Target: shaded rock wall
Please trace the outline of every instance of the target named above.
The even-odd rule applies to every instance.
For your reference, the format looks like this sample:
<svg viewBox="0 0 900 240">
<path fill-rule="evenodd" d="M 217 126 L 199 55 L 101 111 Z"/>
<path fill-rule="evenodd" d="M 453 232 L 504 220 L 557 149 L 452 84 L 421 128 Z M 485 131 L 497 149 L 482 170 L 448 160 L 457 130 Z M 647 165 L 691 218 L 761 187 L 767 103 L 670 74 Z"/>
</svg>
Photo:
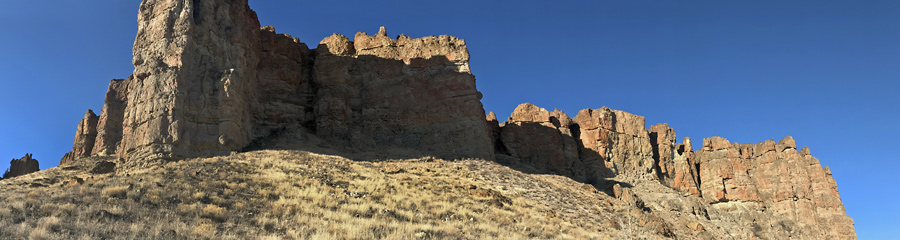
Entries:
<svg viewBox="0 0 900 240">
<path fill-rule="evenodd" d="M 382 27 L 374 37 L 364 33 L 357 33 L 352 43 L 347 37 L 335 34 L 326 38 L 320 42 L 313 71 L 313 78 L 318 89 L 315 103 L 316 133 L 325 139 L 363 149 L 373 149 L 379 146 L 389 146 L 413 148 L 437 157 L 450 158 L 470 157 L 493 159 L 493 150 L 483 108 L 480 101 L 481 93 L 476 90 L 475 80 L 468 67 L 469 56 L 464 40 L 449 36 L 411 38 L 401 35 L 395 39 L 388 36 Z"/>
<path fill-rule="evenodd" d="M 39 162 L 35 159 L 33 159 L 31 154 L 26 154 L 25 156 L 19 159 L 12 159 L 10 162 L 10 166 L 8 170 L 3 174 L 2 179 L 7 179 L 32 173 L 40 170 L 39 166 Z"/>
<path fill-rule="evenodd" d="M 133 76 L 130 76 L 126 79 L 114 79 L 110 81 L 108 89 L 99 118 L 97 129 L 97 134 L 94 146 L 91 153 L 103 156 L 115 154 L 118 146 L 122 138 L 123 125 L 125 109 L 127 105 L 126 103 L 128 84 L 133 81 Z"/>
</svg>

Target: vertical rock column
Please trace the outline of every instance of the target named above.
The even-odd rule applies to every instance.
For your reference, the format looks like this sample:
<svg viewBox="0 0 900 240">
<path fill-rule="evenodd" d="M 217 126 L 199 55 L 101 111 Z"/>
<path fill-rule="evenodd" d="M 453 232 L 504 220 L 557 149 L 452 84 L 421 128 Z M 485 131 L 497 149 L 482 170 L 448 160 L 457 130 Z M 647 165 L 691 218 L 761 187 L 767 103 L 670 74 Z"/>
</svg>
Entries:
<svg viewBox="0 0 900 240">
<path fill-rule="evenodd" d="M 84 118 L 79 121 L 73 143 L 73 147 L 71 152 L 66 153 L 60 161 L 60 165 L 68 164 L 74 161 L 75 159 L 91 155 L 92 150 L 95 144 L 95 139 L 97 136 L 97 126 L 99 118 L 90 108 L 85 114 Z"/>
<path fill-rule="evenodd" d="M 138 19 L 138 31 L 133 49 L 134 81 L 127 88 L 127 106 L 124 113 L 123 136 L 118 152 L 120 156 L 130 159 L 166 159 L 220 154 L 240 149 L 250 143 L 257 76 L 256 70 L 259 64 L 259 24 L 255 13 L 249 7 L 246 0 L 183 1 L 165 0 L 144 0 L 141 4 Z"/>
<path fill-rule="evenodd" d="M 122 127 L 125 109 L 127 105 L 126 99 L 128 83 L 133 81 L 133 77 L 131 75 L 126 79 L 114 79 L 110 81 L 108 89 L 98 122 L 96 140 L 91 154 L 95 154 L 104 156 L 108 155 L 115 154 L 118 145 L 122 138 Z"/>
</svg>

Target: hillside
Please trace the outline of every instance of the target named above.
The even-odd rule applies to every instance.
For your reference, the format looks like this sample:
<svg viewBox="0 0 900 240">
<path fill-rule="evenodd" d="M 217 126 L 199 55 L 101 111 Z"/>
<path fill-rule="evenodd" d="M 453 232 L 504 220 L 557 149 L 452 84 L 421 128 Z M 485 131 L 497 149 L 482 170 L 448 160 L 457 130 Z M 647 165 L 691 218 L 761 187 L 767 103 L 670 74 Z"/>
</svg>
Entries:
<svg viewBox="0 0 900 240">
<path fill-rule="evenodd" d="M 616 197 L 565 177 L 542 173 L 528 166 L 507 167 L 494 162 L 476 159 L 453 161 L 432 158 L 361 160 L 298 150 L 260 150 L 220 157 L 188 159 L 134 170 L 95 174 L 89 172 L 97 162 L 112 159 L 99 157 L 87 158 L 79 162 L 0 182 L 0 235 L 5 239 L 100 239 L 152 238 L 157 239 L 245 239 L 249 236 L 257 236 L 261 239 L 483 239 L 487 238 L 510 239 L 534 238 L 547 239 L 656 239 L 668 238 L 697 239 L 751 239 L 768 235 L 758 229 L 746 228 L 736 216 L 700 205 L 698 198 L 679 193 L 651 182 L 635 182 L 623 191 L 635 194 Z M 74 183 L 73 177 L 84 179 L 83 183 Z M 642 197 L 661 201 L 641 201 Z"/>
<path fill-rule="evenodd" d="M 72 148 L 56 167 L 41 172 L 30 154 L 13 162 L 12 174 L 0 182 L 0 236 L 12 239 L 126 238 L 177 239 L 442 239 L 856 239 L 854 222 L 846 213 L 831 171 L 790 136 L 755 143 L 736 143 L 715 135 L 693 144 L 689 137 L 678 141 L 675 130 L 663 123 L 647 127 L 645 117 L 607 107 L 582 109 L 572 117 L 558 109 L 550 111 L 530 103 L 521 103 L 504 123 L 484 110 L 469 63 L 470 56 L 465 40 L 453 36 L 389 37 L 383 26 L 374 36 L 360 31 L 351 39 L 338 33 L 323 38 L 314 49 L 271 26 L 262 26 L 247 1 L 183 1 L 143 0 L 139 9 L 132 75 L 111 81 L 99 116 L 89 109 L 77 126 Z"/>
</svg>

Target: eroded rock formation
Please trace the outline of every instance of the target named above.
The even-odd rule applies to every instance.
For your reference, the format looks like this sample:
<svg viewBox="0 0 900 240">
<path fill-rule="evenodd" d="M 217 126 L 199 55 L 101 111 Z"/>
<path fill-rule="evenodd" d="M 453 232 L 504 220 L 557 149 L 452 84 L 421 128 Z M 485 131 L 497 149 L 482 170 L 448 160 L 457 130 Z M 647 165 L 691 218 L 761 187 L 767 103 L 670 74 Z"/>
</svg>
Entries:
<svg viewBox="0 0 900 240">
<path fill-rule="evenodd" d="M 557 109 L 552 111 L 527 103 L 518 106 L 507 121 L 501 124 L 493 113 L 485 115 L 469 64 L 469 54 L 464 40 L 449 35 L 412 38 L 402 35 L 390 38 L 383 27 L 374 35 L 359 32 L 351 39 L 338 33 L 325 38 L 313 49 L 290 35 L 276 33 L 272 26 L 262 27 L 245 0 L 181 1 L 143 0 L 138 17 L 139 27 L 133 50 L 135 71 L 127 79 L 111 81 L 100 117 L 89 110 L 79 124 L 72 150 L 60 162 L 64 164 L 89 155 L 116 155 L 125 163 L 101 172 L 124 170 L 155 160 L 219 155 L 265 146 L 270 140 L 283 138 L 301 145 L 307 133 L 325 140 L 329 146 L 341 149 L 389 152 L 398 148 L 411 149 L 427 155 L 448 159 L 466 158 L 515 159 L 511 163 L 528 165 L 535 169 L 568 177 L 589 184 L 643 210 L 651 205 L 710 221 L 735 220 L 748 230 L 732 238 L 855 238 L 852 219 L 846 216 L 830 171 L 819 164 L 806 147 L 799 151 L 790 136 L 777 143 L 773 139 L 757 144 L 735 144 L 720 137 L 704 138 L 702 147 L 695 151 L 688 137 L 678 143 L 674 130 L 664 123 L 647 128 L 644 117 L 605 107 L 581 110 L 574 118 Z M 689 200 L 640 199 L 649 195 L 632 189 L 631 184 L 651 182 Z M 694 220 L 688 228 L 700 232 L 705 228 Z"/>
<path fill-rule="evenodd" d="M 243 1 L 169 1 L 147 0 L 141 4 L 138 20 L 139 27 L 133 50 L 135 71 L 128 79 L 111 81 L 101 117 L 86 118 L 80 125 L 74 151 L 63 158 L 63 163 L 88 155 L 116 155 L 133 163 L 149 160 L 221 155 L 241 150 L 276 136 L 306 132 L 315 134 L 331 143 L 365 151 L 404 148 L 443 158 L 493 158 L 493 149 L 478 91 L 468 65 L 469 56 L 464 40 L 449 36 L 413 38 L 402 35 L 396 38 L 387 37 L 384 27 L 374 36 L 359 32 L 353 41 L 342 35 L 327 36 L 314 50 L 290 35 L 276 33 L 272 26 L 260 27 L 255 12 Z"/>
<path fill-rule="evenodd" d="M 40 170 L 39 166 L 39 162 L 35 159 L 33 159 L 31 154 L 26 154 L 25 156 L 19 159 L 12 159 L 10 162 L 10 166 L 8 170 L 3 174 L 2 179 L 7 179 L 32 173 Z"/>
<path fill-rule="evenodd" d="M 828 168 L 823 168 L 806 147 L 799 151 L 792 137 L 786 137 L 780 141 L 769 140 L 756 144 L 737 144 L 720 137 L 704 138 L 702 148 L 694 151 L 689 137 L 677 144 L 675 131 L 666 124 L 658 124 L 646 129 L 643 117 L 607 108 L 581 110 L 573 121 L 560 111 L 549 112 L 530 103 L 525 103 L 517 107 L 503 127 L 492 121 L 496 116 L 487 116 L 488 124 L 500 128 L 500 141 L 508 150 L 507 154 L 537 168 L 567 176 L 579 181 L 591 183 L 617 197 L 640 203 L 635 194 L 624 194 L 628 191 L 624 184 L 653 181 L 698 198 L 690 203 L 691 208 L 676 207 L 672 209 L 696 215 L 699 208 L 707 218 L 711 218 L 705 209 L 712 208 L 716 210 L 712 215 L 713 219 L 738 219 L 753 231 L 744 237 L 783 239 L 800 236 L 815 239 L 855 239 L 852 219 L 846 215 L 835 183 Z M 574 149 L 566 144 L 566 136 L 579 143 Z M 595 179 L 611 179 L 606 184 Z"/>
<path fill-rule="evenodd" d="M 91 154 L 95 154 L 103 156 L 115 154 L 122 137 L 122 126 L 126 105 L 126 101 L 128 85 L 127 84 L 133 81 L 133 76 L 130 76 L 126 79 L 114 79 L 110 81 L 104 104 L 97 125 L 97 134 Z"/>
</svg>

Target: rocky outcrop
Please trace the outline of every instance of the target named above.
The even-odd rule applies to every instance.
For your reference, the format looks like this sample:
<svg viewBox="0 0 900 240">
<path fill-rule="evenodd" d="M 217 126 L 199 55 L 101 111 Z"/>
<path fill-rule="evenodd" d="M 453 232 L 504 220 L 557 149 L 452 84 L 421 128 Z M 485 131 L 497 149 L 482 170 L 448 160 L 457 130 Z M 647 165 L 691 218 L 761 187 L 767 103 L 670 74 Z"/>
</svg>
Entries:
<svg viewBox="0 0 900 240">
<path fill-rule="evenodd" d="M 646 129 L 643 117 L 607 108 L 581 110 L 573 121 L 559 110 L 552 112 L 525 102 L 516 108 L 507 122 L 502 127 L 492 121 L 496 117 L 487 116 L 489 126 L 500 129 L 499 140 L 508 151 L 508 155 L 538 169 L 570 177 L 576 180 L 593 184 L 619 198 L 639 198 L 633 194 L 626 194 L 629 184 L 654 181 L 696 198 L 689 208 L 676 207 L 669 210 L 695 215 L 701 212 L 708 219 L 737 219 L 752 231 L 745 236 L 767 239 L 784 239 L 799 236 L 816 239 L 855 239 L 852 219 L 847 216 L 839 197 L 836 185 L 827 167 L 823 168 L 806 147 L 799 151 L 793 138 L 787 137 L 778 142 L 769 140 L 756 144 L 737 144 L 720 137 L 704 138 L 702 147 L 695 152 L 688 137 L 677 143 L 675 131 L 666 124 L 658 124 Z M 683 204 L 660 201 L 666 206 L 677 206 Z M 567 144 L 567 138 L 578 144 L 573 147 Z M 705 213 L 708 208 L 715 209 L 714 214 Z"/>
<path fill-rule="evenodd" d="M 464 40 L 449 36 L 413 38 L 402 35 L 396 38 L 387 37 L 384 27 L 374 36 L 359 32 L 353 41 L 339 34 L 326 38 L 314 50 L 290 35 L 276 33 L 272 26 L 260 27 L 256 15 L 245 1 L 176 1 L 146 0 L 141 3 L 133 55 L 134 73 L 128 79 L 111 81 L 95 137 L 84 137 L 96 142 L 95 146 L 86 144 L 64 158 L 64 162 L 86 155 L 115 155 L 128 160 L 127 167 L 148 160 L 220 155 L 265 144 L 267 140 L 289 134 L 313 133 L 335 145 L 366 151 L 387 151 L 392 147 L 413 149 L 423 154 L 445 158 L 478 158 L 493 159 L 493 147 L 474 77 L 468 69 L 469 56 Z"/>
<path fill-rule="evenodd" d="M 481 93 L 476 90 L 474 77 L 468 67 L 469 56 L 464 40 L 449 36 L 411 38 L 401 35 L 397 39 L 386 36 L 386 30 L 382 29 L 374 36 L 358 32 L 353 42 L 341 35 L 329 36 L 320 42 L 313 71 L 313 78 L 318 89 L 315 104 L 316 134 L 331 141 L 363 149 L 373 149 L 386 146 L 417 149 L 429 155 L 452 159 L 466 157 L 493 159 L 493 147 L 481 102 Z"/>
<path fill-rule="evenodd" d="M 699 167 L 699 180 L 703 199 L 714 206 L 718 203 L 729 203 L 727 210 L 738 211 L 736 205 L 742 205 L 742 208 L 759 209 L 769 212 L 778 217 L 773 219 L 746 219 L 763 226 L 760 235 L 776 238 L 786 238 L 799 235 L 817 239 L 844 239 L 855 238 L 852 219 L 847 216 L 829 169 L 821 166 L 818 160 L 810 155 L 808 148 L 798 152 L 796 144 L 792 137 L 786 137 L 777 143 L 772 139 L 756 144 L 743 144 L 731 143 L 720 137 L 704 138 L 704 146 L 695 153 Z"/>
<path fill-rule="evenodd" d="M 39 166 L 39 162 L 35 159 L 33 159 L 31 154 L 26 154 L 25 156 L 19 159 L 12 159 L 10 162 L 10 166 L 8 170 L 3 174 L 2 179 L 7 179 L 32 173 L 40 170 Z"/>
<path fill-rule="evenodd" d="M 656 178 L 653 160 L 653 153 L 649 134 L 645 126 L 644 117 L 604 107 L 599 109 L 582 109 L 576 116 L 574 120 L 579 126 L 580 133 L 578 137 L 582 143 L 581 156 L 582 161 L 588 163 L 601 162 L 607 171 L 597 172 L 600 177 L 624 176 L 640 178 Z"/>
<path fill-rule="evenodd" d="M 558 109 L 552 111 L 527 103 L 518 106 L 507 121 L 501 124 L 493 113 L 485 115 L 469 64 L 469 53 L 463 39 L 445 35 L 413 38 L 403 35 L 389 37 L 383 27 L 375 34 L 358 33 L 351 39 L 338 33 L 324 38 L 314 50 L 288 34 L 279 34 L 270 26 L 262 27 L 245 0 L 176 1 L 144 0 L 141 5 L 133 54 L 134 73 L 128 79 L 111 81 L 100 117 L 89 111 L 79 124 L 72 150 L 62 160 L 63 165 L 89 155 L 116 155 L 124 161 L 111 162 L 95 172 L 110 173 L 161 160 L 220 155 L 262 147 L 279 139 L 301 147 L 305 144 L 321 144 L 343 150 L 393 152 L 398 149 L 411 149 L 420 154 L 448 159 L 471 158 L 499 159 L 506 163 L 530 165 L 529 169 L 566 176 L 611 194 L 642 210 L 662 206 L 685 216 L 702 217 L 710 221 L 735 219 L 753 232 L 739 238 L 855 238 L 852 219 L 847 217 L 828 167 L 823 168 L 806 147 L 799 151 L 792 137 L 753 144 L 735 144 L 720 137 L 704 138 L 702 147 L 695 151 L 688 137 L 678 143 L 674 129 L 663 123 L 647 128 L 644 117 L 608 108 L 584 109 L 572 118 Z M 669 192 L 680 199 L 654 201 L 643 197 Z M 663 190 L 646 193 L 631 188 L 649 182 Z M 30 166 L 37 163 L 28 155 L 17 166 Z M 690 228 L 700 232 L 707 228 L 694 221 Z M 326 141 L 304 142 L 312 134 Z"/>
<path fill-rule="evenodd" d="M 699 186 L 699 176 L 696 161 L 695 163 L 690 138 L 684 138 L 681 144 L 676 144 L 676 138 L 675 131 L 666 124 L 665 123 L 654 125 L 649 129 L 654 161 L 658 178 L 661 183 L 672 188 L 687 192 L 697 197 L 701 196 Z"/>
<path fill-rule="evenodd" d="M 133 51 L 134 83 L 128 85 L 121 146 L 117 150 L 118 156 L 130 159 L 169 159 L 222 154 L 238 150 L 249 144 L 253 136 L 252 130 L 253 108 L 256 97 L 255 89 L 258 83 L 257 72 L 260 60 L 259 24 L 254 11 L 249 8 L 246 1 L 179 1 L 145 0 L 141 4 L 138 16 L 138 30 Z"/>
<path fill-rule="evenodd" d="M 99 118 L 90 108 L 85 114 L 84 118 L 79 121 L 76 132 L 73 145 L 73 150 L 70 152 L 65 154 L 61 160 L 60 165 L 68 164 L 78 158 L 91 155 L 91 153 L 94 147 L 97 136 L 97 126 Z"/>
<path fill-rule="evenodd" d="M 517 107 L 501 130 L 500 138 L 509 155 L 520 159 L 525 163 L 530 164 L 540 169 L 548 170 L 558 174 L 580 179 L 584 178 L 585 171 L 578 157 L 578 146 L 569 128 L 572 124 L 572 120 L 562 111 L 556 110 L 552 113 L 529 103 L 523 103 Z"/>
<path fill-rule="evenodd" d="M 90 155 L 95 143 L 95 139 L 97 135 L 97 126 L 99 119 L 97 115 L 93 111 L 89 109 L 85 114 L 84 118 L 79 122 L 73 146 L 73 153 L 77 156 L 86 156 Z"/>
<path fill-rule="evenodd" d="M 122 137 L 122 126 L 125 110 L 127 103 L 126 103 L 128 84 L 134 81 L 132 75 L 125 79 L 114 79 L 110 81 L 109 85 L 97 126 L 97 134 L 94 146 L 90 154 L 95 154 L 103 156 L 115 154 Z"/>
</svg>

